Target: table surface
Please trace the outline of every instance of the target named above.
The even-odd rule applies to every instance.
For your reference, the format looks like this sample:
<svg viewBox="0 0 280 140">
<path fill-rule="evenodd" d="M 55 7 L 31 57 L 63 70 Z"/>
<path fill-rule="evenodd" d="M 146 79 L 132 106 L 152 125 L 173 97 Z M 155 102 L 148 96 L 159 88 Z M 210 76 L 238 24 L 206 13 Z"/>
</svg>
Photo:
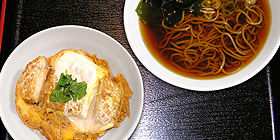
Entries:
<svg viewBox="0 0 280 140">
<path fill-rule="evenodd" d="M 130 54 L 137 64 L 142 76 L 144 88 L 144 101 L 142 115 L 138 125 L 134 132 L 130 138 L 131 140 L 146 139 L 244 139 L 275 139 L 279 137 L 279 112 L 275 111 L 279 108 L 279 100 L 280 68 L 276 66 L 279 62 L 280 53 L 278 52 L 269 64 L 261 71 L 256 75 L 247 81 L 239 85 L 223 90 L 207 92 L 200 92 L 179 88 L 162 81 L 146 69 L 137 58 L 133 52 L 127 40 L 124 29 L 123 16 L 123 12 L 125 0 L 92 0 L 88 1 L 82 0 L 69 0 L 65 1 L 49 0 L 37 0 L 33 1 L 27 0 L 8 0 L 7 7 L 3 40 L 1 55 L 0 56 L 1 68 L 8 56 L 18 44 L 33 34 L 47 28 L 60 25 L 80 25 L 90 27 L 102 31 L 117 40 Z M 0 120 L 0 139 L 12 139 L 7 132 Z"/>
</svg>

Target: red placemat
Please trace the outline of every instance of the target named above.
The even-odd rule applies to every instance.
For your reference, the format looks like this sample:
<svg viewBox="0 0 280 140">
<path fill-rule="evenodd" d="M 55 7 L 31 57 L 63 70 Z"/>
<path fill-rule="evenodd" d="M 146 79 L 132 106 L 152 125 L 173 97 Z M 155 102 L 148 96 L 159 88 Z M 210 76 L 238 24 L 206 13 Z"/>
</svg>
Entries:
<svg viewBox="0 0 280 140">
<path fill-rule="evenodd" d="M 2 41 L 4 26 L 5 17 L 6 5 L 7 1 L 5 0 L 3 0 L 2 3 L 1 13 L 0 26 L 0 54 L 1 52 Z"/>
</svg>

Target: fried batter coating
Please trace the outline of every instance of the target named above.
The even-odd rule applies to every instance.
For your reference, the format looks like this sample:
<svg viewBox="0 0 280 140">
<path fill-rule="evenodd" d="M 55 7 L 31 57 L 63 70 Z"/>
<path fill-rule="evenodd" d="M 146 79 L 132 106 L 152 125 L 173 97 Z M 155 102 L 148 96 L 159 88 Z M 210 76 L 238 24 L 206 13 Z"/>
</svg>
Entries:
<svg viewBox="0 0 280 140">
<path fill-rule="evenodd" d="M 118 73 L 117 77 L 114 77 L 106 60 L 98 59 L 95 55 L 91 56 L 84 51 L 71 49 L 67 50 L 63 50 L 50 58 L 42 57 L 41 56 L 30 62 L 25 69 L 17 83 L 15 97 L 15 103 L 18 114 L 26 126 L 33 130 L 36 129 L 49 140 L 61 140 L 84 139 L 95 139 L 105 134 L 107 130 L 113 127 L 119 127 L 119 122 L 120 122 L 130 115 L 129 110 L 129 98 L 132 97 L 132 93 L 127 82 L 122 74 Z M 108 71 L 108 74 L 98 81 L 98 84 L 95 90 L 96 94 L 94 98 L 91 102 L 91 108 L 89 109 L 87 119 L 91 120 L 94 128 L 90 131 L 85 131 L 77 128 L 77 126 L 69 119 L 67 115 L 71 115 L 71 113 L 65 113 L 65 103 L 51 102 L 49 98 L 50 94 L 55 87 L 58 79 L 54 75 L 55 70 L 53 68 L 57 58 L 70 51 L 81 54 L 87 57 L 97 65 L 102 68 Z M 112 104 L 108 103 L 108 100 L 112 101 Z"/>
<path fill-rule="evenodd" d="M 21 89 L 16 91 L 18 93 L 16 94 L 21 94 L 24 99 L 28 102 L 35 103 L 37 103 L 42 99 L 41 92 L 44 88 L 44 83 L 45 81 L 49 70 L 48 65 L 48 61 L 46 57 L 38 57 L 38 58 L 34 60 L 26 66 L 26 68 L 19 80 L 17 85 L 17 89 Z"/>
</svg>

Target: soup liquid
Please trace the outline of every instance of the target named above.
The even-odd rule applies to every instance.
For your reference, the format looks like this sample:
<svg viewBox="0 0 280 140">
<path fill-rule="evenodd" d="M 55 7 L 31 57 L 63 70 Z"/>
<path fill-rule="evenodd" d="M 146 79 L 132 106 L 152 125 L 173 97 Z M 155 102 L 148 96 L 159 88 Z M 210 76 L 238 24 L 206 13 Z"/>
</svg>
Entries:
<svg viewBox="0 0 280 140">
<path fill-rule="evenodd" d="M 149 51 L 156 60 L 162 65 L 169 70 L 179 75 L 195 79 L 213 79 L 220 78 L 226 76 L 228 76 L 223 73 L 221 73 L 217 75 L 203 76 L 199 76 L 193 73 L 190 73 L 186 71 L 183 71 L 179 69 L 171 63 L 171 61 L 165 58 L 160 54 L 160 50 L 156 47 L 160 42 L 164 36 L 161 32 L 159 28 L 153 28 L 148 26 L 144 23 L 140 21 L 139 20 L 140 29 L 143 40 L 145 44 Z M 260 40 L 260 43 L 255 55 L 246 61 L 244 61 L 241 67 L 241 69 L 245 67 L 256 58 L 261 51 L 263 49 L 267 39 L 270 32 L 271 20 L 271 15 L 270 6 L 268 0 L 263 0 L 265 1 L 261 1 L 262 5 L 262 9 L 264 13 L 264 21 L 265 25 L 263 29 L 258 36 L 258 40 Z M 229 71 L 231 70 L 226 70 Z"/>
</svg>

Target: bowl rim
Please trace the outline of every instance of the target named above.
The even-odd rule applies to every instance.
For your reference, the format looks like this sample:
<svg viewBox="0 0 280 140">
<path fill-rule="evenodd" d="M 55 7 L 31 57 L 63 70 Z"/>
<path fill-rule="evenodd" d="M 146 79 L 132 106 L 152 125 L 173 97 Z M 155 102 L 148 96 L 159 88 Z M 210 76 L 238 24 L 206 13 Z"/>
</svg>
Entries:
<svg viewBox="0 0 280 140">
<path fill-rule="evenodd" d="M 125 3 L 123 16 L 124 18 L 124 24 L 126 36 L 129 43 L 133 51 L 136 56 L 145 67 L 153 74 L 157 77 L 166 82 L 175 86 L 186 89 L 197 91 L 213 91 L 217 90 L 226 89 L 235 86 L 244 82 L 254 76 L 266 66 L 276 53 L 279 47 L 280 43 L 280 31 L 278 27 L 279 33 L 276 33 L 277 37 L 274 37 L 273 48 L 274 49 L 270 49 L 269 56 L 268 54 L 259 66 L 250 71 L 247 70 L 256 62 L 257 58 L 261 56 L 260 54 L 250 63 L 244 68 L 240 71 L 235 74 L 219 78 L 213 79 L 208 79 L 202 80 L 198 79 L 194 79 L 182 76 L 172 72 L 163 66 L 151 55 L 149 51 L 146 47 L 141 35 L 139 27 L 139 19 L 137 14 L 135 10 L 140 0 L 134 1 L 136 0 L 127 0 Z M 270 3 L 271 9 L 271 17 L 276 17 L 271 19 L 270 34 L 275 27 L 276 26 L 274 20 L 279 21 L 280 23 L 280 15 L 275 14 L 275 9 L 276 8 L 272 9 L 275 4 L 271 5 Z M 271 34 L 269 35 L 264 47 L 265 49 L 268 43 L 271 38 Z M 246 73 L 246 75 L 240 76 L 241 73 Z M 273 3 L 280 3 L 279 1 L 273 1 Z M 214 83 L 221 83 L 219 85 Z M 235 77 L 238 75 L 240 77 Z M 271 4 L 272 0 L 270 0 Z"/>
<path fill-rule="evenodd" d="M 136 128 L 140 120 L 142 113 L 143 109 L 144 93 L 142 77 L 139 68 L 134 60 L 127 50 L 118 42 L 115 39 L 108 35 L 98 30 L 88 27 L 77 25 L 59 25 L 61 26 L 56 26 L 45 29 L 38 32 L 32 35 L 19 44 L 9 56 L 3 66 L 0 73 L 0 86 L 4 83 L 3 79 L 4 77 L 3 72 L 7 71 L 9 67 L 7 67 L 12 60 L 15 56 L 20 50 L 24 49 L 25 44 L 27 44 L 34 39 L 40 37 L 45 34 L 51 32 L 59 30 L 61 31 L 69 29 L 80 29 L 84 31 L 93 32 L 95 33 L 93 33 L 110 40 L 119 50 L 128 57 L 127 59 L 132 63 L 131 67 L 135 68 L 135 75 L 132 76 L 134 77 L 138 77 L 133 79 L 136 80 L 137 78 L 137 83 L 139 84 L 137 89 L 139 90 L 137 93 L 140 98 L 133 102 L 137 102 L 137 105 L 140 105 L 138 111 L 135 111 L 135 116 L 130 128 L 125 128 L 127 129 L 126 133 L 128 133 L 122 137 L 125 139 L 127 139 L 132 135 Z M 2 109 L 3 106 L 1 102 L 0 107 L 0 116 L 3 123 L 5 127 L 10 134 L 13 138 L 19 138 L 12 129 L 12 128 L 8 123 L 4 116 L 4 113 Z M 126 118 L 124 121 L 131 118 L 131 115 L 130 118 Z M 131 97 L 133 98 L 135 95 Z M 122 122 L 119 123 L 123 123 L 123 120 Z M 102 139 L 102 136 L 101 138 L 98 139 Z"/>
</svg>

